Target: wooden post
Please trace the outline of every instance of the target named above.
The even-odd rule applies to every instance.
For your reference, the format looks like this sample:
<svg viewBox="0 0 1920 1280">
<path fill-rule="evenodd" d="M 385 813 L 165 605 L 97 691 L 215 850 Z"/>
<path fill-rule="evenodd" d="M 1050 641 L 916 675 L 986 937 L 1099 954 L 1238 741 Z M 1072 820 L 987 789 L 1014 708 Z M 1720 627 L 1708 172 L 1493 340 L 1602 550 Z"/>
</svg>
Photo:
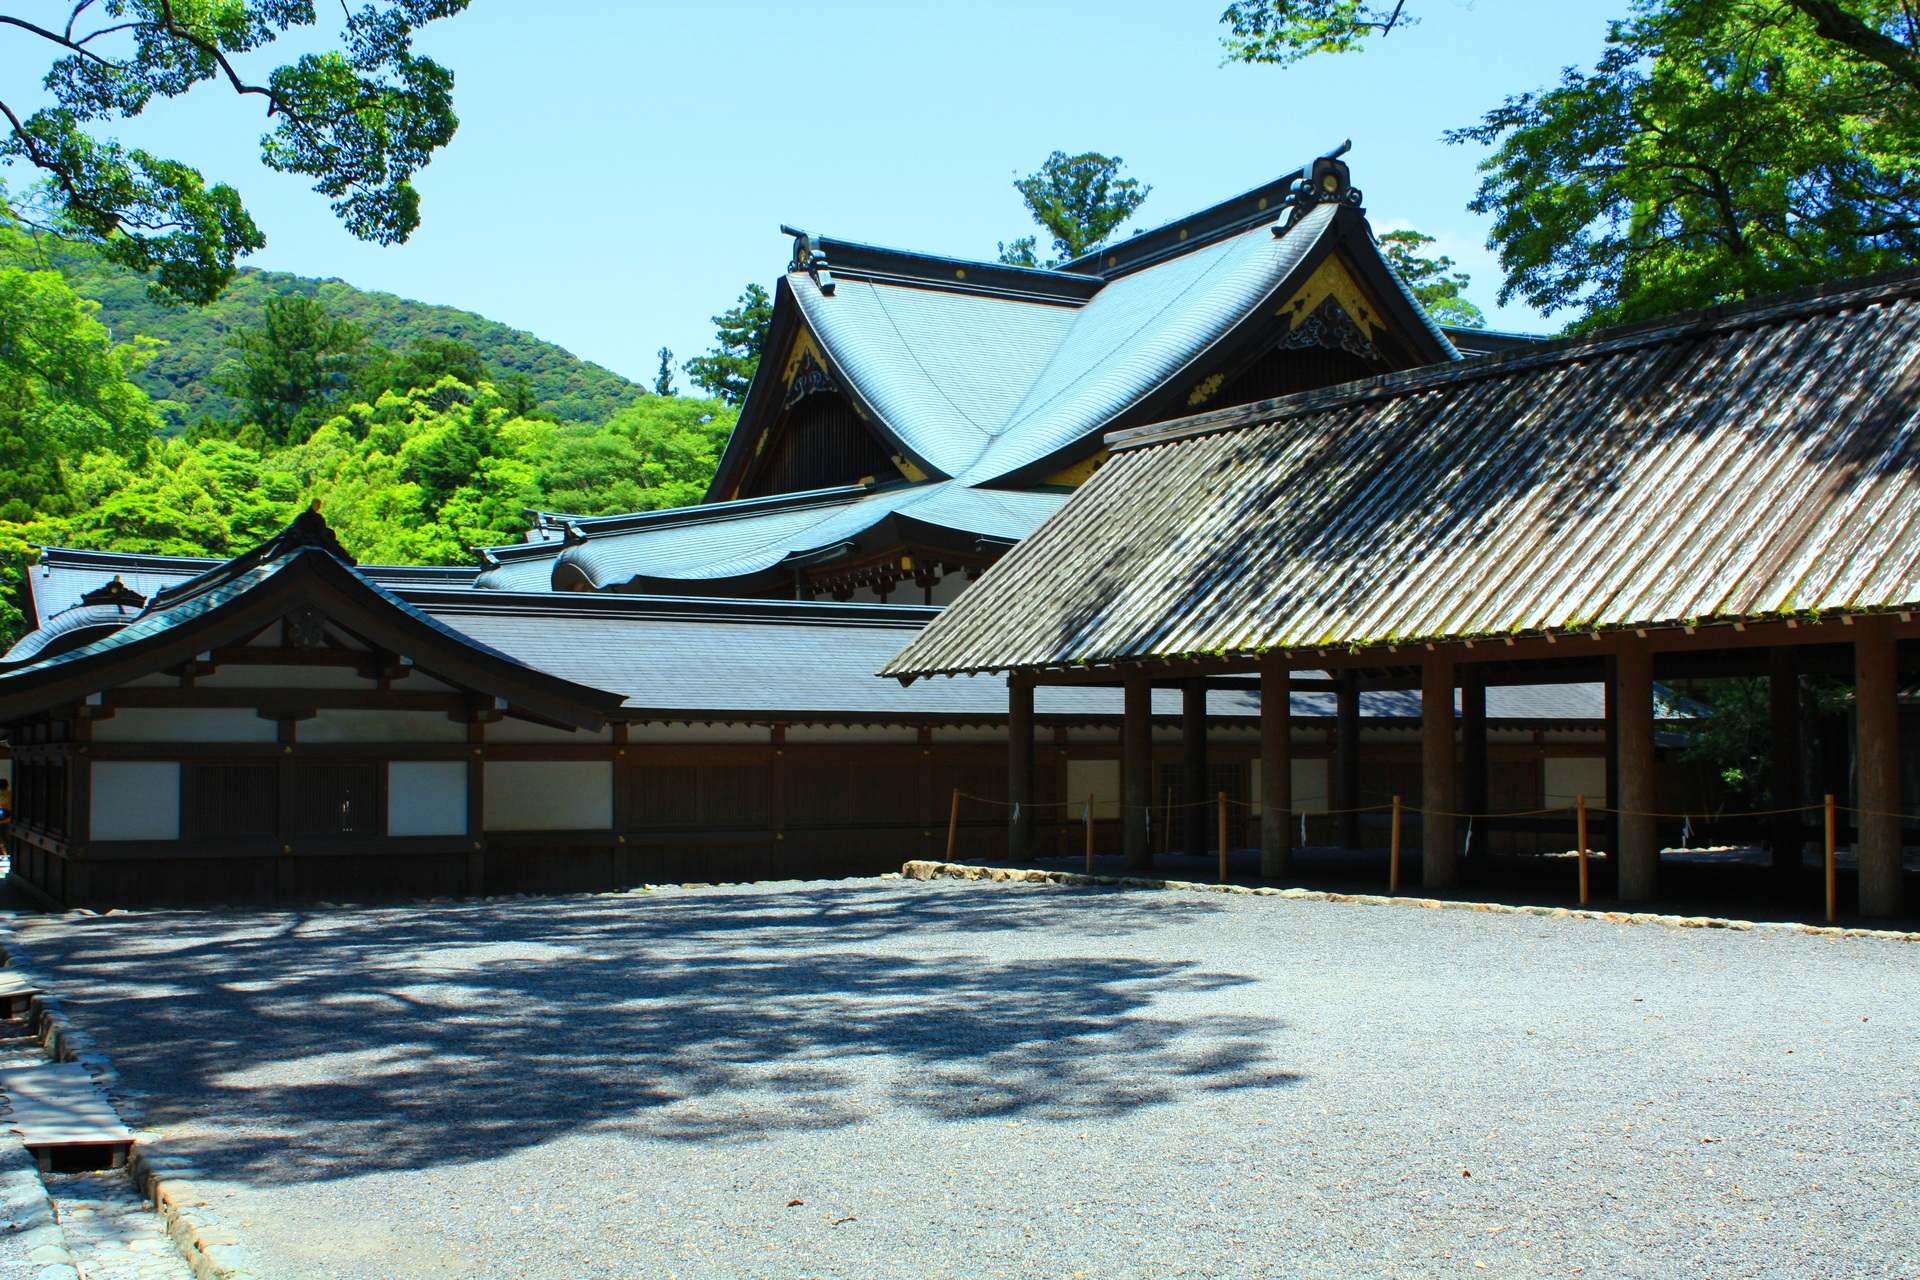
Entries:
<svg viewBox="0 0 1920 1280">
<path fill-rule="evenodd" d="M 1824 870 L 1826 918 L 1830 923 L 1836 919 L 1837 909 L 1836 834 L 1835 796 L 1827 793 L 1824 804 L 1824 821 L 1825 839 Z"/>
<path fill-rule="evenodd" d="M 1090 875 L 1094 870 L 1095 834 L 1093 812 L 1094 796 L 1091 792 L 1087 794 L 1085 816 L 1086 829 L 1085 836 L 1085 870 Z"/>
<path fill-rule="evenodd" d="M 1390 844 L 1390 893 L 1397 893 L 1400 877 L 1400 865 L 1402 822 L 1402 796 L 1395 794 L 1392 799 L 1391 837 Z"/>
<path fill-rule="evenodd" d="M 1228 854 L 1227 850 L 1228 820 L 1228 797 L 1224 790 L 1218 793 L 1218 824 L 1219 846 L 1218 855 L 1219 881 L 1224 884 L 1228 877 Z"/>
<path fill-rule="evenodd" d="M 1207 692 L 1204 677 L 1187 680 L 1183 687 L 1183 739 L 1181 797 L 1184 835 L 1182 843 L 1187 855 L 1204 857 L 1208 826 L 1205 805 L 1209 769 L 1208 752 Z"/>
<path fill-rule="evenodd" d="M 1422 664 L 1422 850 L 1423 884 L 1429 888 L 1450 888 L 1458 882 L 1458 852 L 1455 840 L 1454 800 L 1455 784 L 1455 667 L 1449 659 L 1429 653 Z"/>
<path fill-rule="evenodd" d="M 951 863 L 954 859 L 957 837 L 957 832 L 960 810 L 961 790 L 957 787 L 953 789 L 946 856 L 946 861 Z"/>
<path fill-rule="evenodd" d="M 1618 896 L 1625 901 L 1642 901 L 1654 898 L 1658 892 L 1659 848 L 1656 821 L 1651 815 L 1656 808 L 1652 664 L 1651 650 L 1645 645 L 1623 637 L 1615 668 L 1616 748 L 1619 774 L 1614 828 L 1618 865 Z"/>
<path fill-rule="evenodd" d="M 1585 794 L 1581 794 L 1576 797 L 1578 844 L 1578 879 L 1579 901 L 1582 906 L 1587 905 L 1590 899 L 1588 813 Z"/>
<path fill-rule="evenodd" d="M 1855 624 L 1855 715 L 1858 738 L 1855 755 L 1858 799 L 1856 816 L 1859 914 L 1866 916 L 1901 915 L 1903 892 L 1901 852 L 1900 722 L 1896 642 L 1887 617 L 1860 617 Z"/>
<path fill-rule="evenodd" d="M 1152 851 L 1149 845 L 1148 815 L 1151 802 L 1152 738 L 1152 688 L 1144 675 L 1128 675 L 1124 683 L 1122 820 L 1124 866 L 1131 871 L 1152 867 Z"/>
<path fill-rule="evenodd" d="M 1034 857 L 1034 823 L 1033 819 L 1035 764 L 1034 737 L 1034 714 L 1035 682 L 1031 676 L 1013 674 L 1008 677 L 1009 712 L 1009 800 L 1013 803 L 1009 813 L 1009 859 L 1019 863 Z"/>
<path fill-rule="evenodd" d="M 1289 819 L 1292 805 L 1291 779 L 1290 673 L 1283 654 L 1274 653 L 1263 656 L 1261 666 L 1261 718 L 1260 875 L 1266 879 L 1290 876 L 1293 830 Z"/>
</svg>

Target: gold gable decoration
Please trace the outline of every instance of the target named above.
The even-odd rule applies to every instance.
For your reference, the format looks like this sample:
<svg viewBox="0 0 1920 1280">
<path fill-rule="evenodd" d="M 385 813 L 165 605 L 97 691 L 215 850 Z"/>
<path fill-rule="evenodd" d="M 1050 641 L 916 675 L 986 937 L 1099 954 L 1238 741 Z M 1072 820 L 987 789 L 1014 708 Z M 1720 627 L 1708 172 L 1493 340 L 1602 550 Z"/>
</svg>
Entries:
<svg viewBox="0 0 1920 1280">
<path fill-rule="evenodd" d="M 1071 465 L 1044 478 L 1042 485 L 1076 488 L 1084 483 L 1107 461 L 1110 451 L 1105 447 L 1079 462 Z"/>
<path fill-rule="evenodd" d="M 1291 329 L 1297 329 L 1305 320 L 1319 312 L 1329 298 L 1363 334 L 1370 341 L 1383 326 L 1380 313 L 1335 255 L 1329 255 L 1295 294 L 1284 303 L 1277 314 L 1288 318 Z"/>
</svg>

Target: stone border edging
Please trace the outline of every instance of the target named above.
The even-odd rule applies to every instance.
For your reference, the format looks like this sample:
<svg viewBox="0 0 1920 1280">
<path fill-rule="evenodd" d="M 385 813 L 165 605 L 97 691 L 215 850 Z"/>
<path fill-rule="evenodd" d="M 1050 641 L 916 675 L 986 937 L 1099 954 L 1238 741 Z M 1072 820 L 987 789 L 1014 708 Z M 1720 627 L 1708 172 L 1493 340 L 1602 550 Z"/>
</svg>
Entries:
<svg viewBox="0 0 1920 1280">
<path fill-rule="evenodd" d="M 1151 890 L 1226 893 L 1381 906 L 1399 906 L 1574 919 L 1675 928 L 1783 932 L 1820 936 L 1867 938 L 1920 943 L 1920 932 L 1811 925 L 1788 922 L 1758 922 L 1725 918 L 1503 904 L 1402 896 L 1342 893 L 1295 888 L 1281 889 L 1131 877 L 1120 877 L 915 860 L 904 864 L 898 878 L 917 880 L 946 879 L 1129 888 Z"/>
<path fill-rule="evenodd" d="M 149 1135 L 137 1138 L 129 1153 L 127 1171 L 142 1194 L 164 1221 L 168 1234 L 198 1280 L 261 1280 L 247 1266 L 243 1251 L 237 1240 L 207 1209 L 190 1180 L 198 1172 L 187 1158 L 167 1153 L 158 1140 Z M 77 1062 L 84 1065 L 118 1111 L 123 1108 L 111 1091 L 120 1078 L 105 1054 L 97 1050 L 95 1041 L 71 1021 L 57 996 L 45 994 L 32 998 L 27 1016 L 29 1033 L 39 1037 L 53 1060 Z M 13 913 L 0 913 L 0 955 L 6 966 L 39 979 L 30 954 L 21 945 L 12 925 Z M 36 1182 L 39 1178 L 37 1165 L 31 1165 Z M 75 1264 L 73 1276 L 82 1275 Z M 8 1176 L 0 1174 L 0 1186 Z"/>
</svg>

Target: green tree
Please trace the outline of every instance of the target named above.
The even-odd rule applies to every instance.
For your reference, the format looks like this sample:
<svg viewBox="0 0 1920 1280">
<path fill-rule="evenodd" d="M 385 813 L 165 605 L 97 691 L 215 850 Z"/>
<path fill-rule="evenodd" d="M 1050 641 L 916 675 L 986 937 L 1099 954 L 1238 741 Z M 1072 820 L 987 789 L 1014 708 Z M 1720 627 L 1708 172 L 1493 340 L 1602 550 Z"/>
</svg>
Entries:
<svg viewBox="0 0 1920 1280">
<path fill-rule="evenodd" d="M 116 344 L 93 316 L 98 307 L 77 297 L 57 273 L 0 268 L 0 520 L 22 522 L 37 514 L 57 514 L 71 509 L 67 467 L 89 450 L 106 449 L 131 460 L 143 457 L 157 424 L 148 396 L 128 380 L 147 356 L 151 343 Z"/>
<path fill-rule="evenodd" d="M 1037 171 L 1013 183 L 1038 224 L 1051 236 L 1056 257 L 1045 265 L 1057 266 L 1099 248 L 1119 225 L 1125 222 L 1147 197 L 1152 188 L 1131 177 L 1119 177 L 1124 160 L 1095 153 L 1072 156 L 1054 150 Z M 999 246 L 1001 261 L 1012 265 L 1038 266 L 1037 238 L 1029 236 Z"/>
<path fill-rule="evenodd" d="M 749 284 L 735 307 L 712 319 L 717 331 L 717 346 L 707 355 L 690 359 L 684 364 L 689 377 L 698 386 L 730 405 L 737 405 L 742 402 L 758 368 L 766 335 L 772 316 L 772 302 L 765 289 L 757 284 Z"/>
<path fill-rule="evenodd" d="M 332 317 L 319 301 L 293 294 L 267 302 L 260 326 L 238 330 L 227 343 L 238 355 L 218 376 L 221 387 L 241 403 L 247 422 L 259 427 L 267 440 L 276 444 L 296 443 L 323 421 L 336 398 L 353 386 L 368 355 L 364 335 L 356 324 Z"/>
<path fill-rule="evenodd" d="M 54 60 L 42 83 L 52 103 L 25 116 L 0 102 L 9 130 L 0 142 L 0 163 L 24 163 L 44 175 L 33 201 L 15 208 L 71 237 L 95 243 L 112 262 L 154 275 L 155 296 L 201 304 L 211 302 L 232 278 L 236 260 L 266 243 L 232 186 L 207 183 L 193 167 L 98 135 L 99 125 L 140 115 L 156 99 L 174 98 L 209 80 L 262 103 L 273 129 L 262 138 L 262 160 L 269 168 L 310 178 L 353 235 L 382 245 L 404 241 L 419 222 L 419 196 L 410 179 L 455 132 L 451 72 L 411 49 L 420 25 L 464 10 L 467 0 L 384 0 L 344 7 L 339 48 L 304 53 L 254 82 L 236 64 L 318 18 L 309 0 L 113 0 L 98 7 L 75 4 L 64 26 L 47 27 L 14 15 L 0 15 L 0 23 L 49 44 Z"/>
<path fill-rule="evenodd" d="M 1471 207 L 1495 216 L 1492 240 L 1507 274 L 1499 298 L 1520 298 L 1543 311 L 1574 310 L 1583 326 L 1642 318 L 1906 264 L 1920 253 L 1920 15 L 1907 0 L 1625 0 L 1630 16 L 1611 25 L 1606 46 L 1591 72 L 1568 70 L 1553 89 L 1510 97 L 1476 126 L 1450 132 L 1449 140 L 1491 145 L 1484 182 Z M 1246 0 L 1227 10 L 1229 58 L 1285 64 L 1312 53 L 1348 51 L 1410 19 L 1401 12 L 1352 0 Z"/>
<path fill-rule="evenodd" d="M 674 359 L 672 350 L 664 346 L 658 350 L 659 366 L 652 389 L 654 395 L 663 397 L 676 395 L 673 383 L 674 369 Z"/>
<path fill-rule="evenodd" d="M 1434 238 L 1409 228 L 1378 235 L 1386 260 L 1421 304 L 1438 323 L 1471 328 L 1485 328 L 1485 317 L 1481 309 L 1461 295 L 1471 280 L 1467 272 L 1455 270 L 1455 263 L 1448 256 L 1424 257 L 1418 251 L 1435 242 Z"/>
</svg>

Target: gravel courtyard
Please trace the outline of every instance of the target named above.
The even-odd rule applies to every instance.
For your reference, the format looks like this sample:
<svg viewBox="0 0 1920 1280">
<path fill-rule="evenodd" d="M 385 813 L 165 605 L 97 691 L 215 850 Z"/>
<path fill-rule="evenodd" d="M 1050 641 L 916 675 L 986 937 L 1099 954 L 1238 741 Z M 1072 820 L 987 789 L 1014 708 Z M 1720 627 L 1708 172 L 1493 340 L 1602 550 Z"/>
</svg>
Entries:
<svg viewBox="0 0 1920 1280">
<path fill-rule="evenodd" d="M 953 882 L 872 881 L 663 890 L 630 896 L 310 912 L 20 917 L 22 939 L 133 1088 L 150 1093 L 148 1120 L 214 1175 L 206 1194 L 267 1278 L 866 1277 L 1536 1277 L 1920 1277 L 1920 946 L 1876 940 L 1707 931 L 1252 897 Z"/>
</svg>

